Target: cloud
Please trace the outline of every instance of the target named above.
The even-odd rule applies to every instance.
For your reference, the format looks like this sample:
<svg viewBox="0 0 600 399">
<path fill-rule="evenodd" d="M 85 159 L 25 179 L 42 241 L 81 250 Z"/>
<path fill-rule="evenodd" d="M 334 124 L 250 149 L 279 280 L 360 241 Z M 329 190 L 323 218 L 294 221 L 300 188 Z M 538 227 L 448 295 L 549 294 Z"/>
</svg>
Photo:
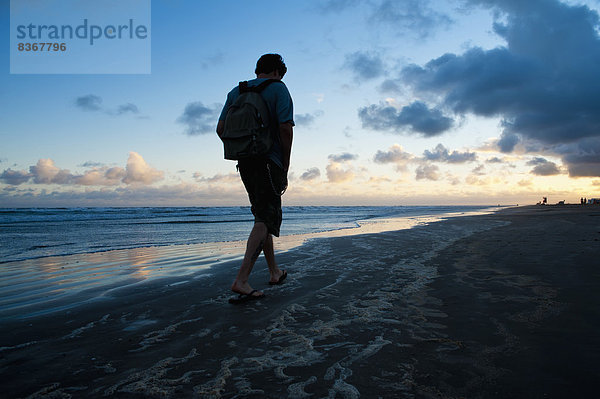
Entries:
<svg viewBox="0 0 600 399">
<path fill-rule="evenodd" d="M 238 182 L 240 181 L 240 177 L 238 173 L 230 173 L 226 175 L 221 174 L 217 174 L 211 177 L 204 177 L 201 173 L 197 172 L 192 175 L 196 181 L 203 183 L 227 183 Z"/>
<path fill-rule="evenodd" d="M 107 114 L 120 116 L 126 114 L 140 114 L 139 108 L 134 103 L 128 103 L 120 105 L 115 109 L 117 110 L 106 109 L 101 106 L 103 101 L 101 97 L 96 95 L 88 94 L 88 95 L 77 97 L 75 100 L 75 105 L 82 110 L 87 111 L 96 112 L 103 111 Z"/>
<path fill-rule="evenodd" d="M 567 165 L 570 177 L 587 177 L 600 176 L 600 138 L 586 138 L 578 141 L 574 143 L 570 143 L 556 146 L 551 150 L 562 157 L 563 162 Z"/>
<path fill-rule="evenodd" d="M 383 151 L 379 150 L 374 156 L 373 161 L 379 164 L 389 164 L 387 163 L 395 164 L 397 169 L 400 171 L 406 170 L 406 165 L 414 159 L 413 155 L 403 150 L 403 147 L 397 144 L 393 144 L 387 151 Z"/>
<path fill-rule="evenodd" d="M 164 173 L 153 168 L 146 163 L 142 156 L 135 152 L 130 152 L 126 167 L 108 167 L 104 166 L 100 167 L 95 166 L 91 169 L 86 171 L 81 175 L 74 175 L 68 170 L 57 167 L 52 159 L 42 159 L 38 160 L 37 164 L 29 167 L 29 172 L 24 171 L 14 171 L 10 169 L 4 170 L 0 176 L 0 180 L 11 185 L 18 185 L 23 184 L 31 180 L 35 184 L 52 184 L 82 186 L 116 186 L 122 183 L 140 185 L 153 183 L 163 179 Z"/>
<path fill-rule="evenodd" d="M 434 9 L 429 0 L 375 0 L 371 1 L 357 0 L 329 0 L 320 2 L 316 8 L 317 12 L 321 12 L 333 14 L 339 14 L 343 11 L 355 7 L 362 7 L 361 13 L 365 15 L 366 22 L 370 27 L 384 24 L 388 26 L 401 36 L 409 36 L 420 40 L 430 37 L 441 29 L 446 29 L 452 25 L 453 21 L 449 16 Z"/>
<path fill-rule="evenodd" d="M 511 153 L 514 149 L 514 147 L 518 144 L 520 140 L 518 135 L 504 131 L 501 136 L 497 143 L 497 145 L 502 153 Z"/>
<path fill-rule="evenodd" d="M 97 167 L 101 167 L 105 165 L 101 162 L 87 161 L 82 164 L 79 166 L 86 167 L 90 167 L 94 168 Z"/>
<path fill-rule="evenodd" d="M 209 68 L 221 65 L 225 61 L 226 57 L 225 57 L 224 53 L 219 50 L 211 55 L 201 57 L 203 61 L 200 64 L 201 68 L 205 69 L 209 69 Z"/>
<path fill-rule="evenodd" d="M 73 176 L 67 169 L 60 169 L 54 165 L 54 161 L 51 159 L 40 159 L 35 166 L 30 166 L 30 174 L 32 175 L 34 183 L 39 184 L 70 184 L 73 180 Z"/>
<path fill-rule="evenodd" d="M 116 110 L 117 115 L 120 115 L 128 113 L 137 114 L 139 113 L 139 109 L 136 105 L 131 103 L 129 103 L 118 106 L 117 111 Z"/>
<path fill-rule="evenodd" d="M 97 111 L 101 110 L 101 105 L 102 101 L 101 97 L 91 94 L 83 96 L 77 97 L 75 101 L 75 105 L 85 111 Z"/>
<path fill-rule="evenodd" d="M 326 174 L 329 182 L 334 183 L 340 183 L 352 180 L 354 177 L 354 173 L 352 168 L 345 168 L 338 163 L 334 162 L 330 162 L 326 168 Z"/>
<path fill-rule="evenodd" d="M 397 80 L 393 79 L 386 79 L 381 83 L 379 87 L 379 91 L 383 93 L 393 93 L 395 94 L 404 92 L 400 84 Z"/>
<path fill-rule="evenodd" d="M 125 184 L 151 184 L 164 178 L 164 172 L 156 170 L 147 164 L 141 155 L 132 151 L 129 156 L 125 170 L 125 175 L 122 180 Z"/>
<path fill-rule="evenodd" d="M 493 163 L 503 163 L 505 162 L 501 159 L 497 157 L 493 157 L 489 158 L 484 162 L 492 164 Z"/>
<path fill-rule="evenodd" d="M 527 165 L 534 166 L 534 167 L 531 171 L 532 174 L 542 176 L 549 176 L 556 175 L 561 173 L 559 169 L 556 164 L 545 159 L 540 157 L 537 157 L 527 162 Z"/>
<path fill-rule="evenodd" d="M 348 69 L 353 72 L 355 78 L 359 81 L 374 79 L 384 75 L 385 71 L 384 63 L 379 55 L 371 52 L 363 52 L 359 51 L 346 55 L 345 59 L 344 68 Z"/>
<path fill-rule="evenodd" d="M 294 121 L 296 125 L 296 126 L 300 126 L 307 127 L 313 125 L 316 119 L 324 114 L 324 112 L 320 110 L 319 110 L 312 113 L 298 114 L 294 115 Z"/>
<path fill-rule="evenodd" d="M 375 5 L 369 20 L 376 24 L 386 23 L 402 35 L 409 35 L 421 39 L 428 37 L 440 29 L 449 27 L 452 23 L 452 19 L 448 16 L 435 10 L 430 6 L 430 2 L 425 0 L 405 0 L 401 1 L 393 0 L 384 0 Z"/>
<path fill-rule="evenodd" d="M 332 154 L 328 156 L 329 163 L 326 167 L 326 173 L 328 181 L 332 183 L 340 183 L 352 180 L 355 176 L 353 168 L 350 164 L 354 160 L 358 159 L 358 155 L 345 152 L 340 154 Z"/>
<path fill-rule="evenodd" d="M 118 167 L 114 167 L 110 168 L 106 167 L 97 168 L 97 167 L 85 172 L 83 175 L 74 177 L 74 180 L 76 184 L 87 186 L 110 186 L 119 185 L 126 176 L 127 174 L 124 168 Z"/>
<path fill-rule="evenodd" d="M 416 170 L 416 174 L 415 178 L 418 180 L 429 180 L 436 181 L 440 178 L 439 174 L 439 170 L 438 166 L 434 165 L 423 164 L 423 165 L 418 166 Z"/>
<path fill-rule="evenodd" d="M 399 132 L 406 131 L 420 134 L 426 137 L 430 137 L 439 135 L 450 129 L 453 125 L 453 120 L 445 115 L 438 109 L 431 109 L 424 102 L 416 101 L 411 104 L 403 107 L 399 110 L 391 105 L 384 103 L 377 105 L 373 104 L 359 109 L 358 115 L 361 120 L 363 128 L 369 128 L 374 130 Z"/>
<path fill-rule="evenodd" d="M 484 172 L 485 167 L 484 165 L 480 165 L 478 166 L 472 170 L 472 173 L 475 175 L 480 176 L 485 175 L 485 170 Z"/>
<path fill-rule="evenodd" d="M 0 176 L 0 180 L 7 184 L 12 185 L 19 185 L 24 183 L 28 181 L 33 175 L 24 170 L 18 171 L 12 170 L 10 169 L 4 170 Z"/>
<path fill-rule="evenodd" d="M 451 154 L 442 144 L 438 144 L 435 149 L 431 151 L 427 150 L 424 151 L 424 158 L 429 161 L 433 161 L 451 163 L 463 163 L 476 161 L 477 157 L 475 153 L 466 151 L 461 153 L 455 150 Z"/>
<path fill-rule="evenodd" d="M 0 191 L 0 203 L 4 206 L 52 207 L 105 206 L 197 206 L 198 202 L 223 206 L 231 206 L 247 203 L 247 196 L 242 185 L 221 188 L 213 186 L 200 187 L 192 184 L 179 184 L 166 186 L 144 186 L 136 185 L 113 188 L 88 189 L 84 190 L 74 189 L 69 191 L 45 190 L 38 192 L 31 190 L 6 190 Z"/>
<path fill-rule="evenodd" d="M 564 150 L 564 144 L 600 138 L 600 74 L 596 73 L 600 61 L 600 39 L 597 31 L 600 20 L 597 12 L 585 6 L 564 4 L 557 0 L 508 1 L 504 0 L 467 0 L 470 5 L 491 8 L 497 18 L 493 26 L 494 32 L 506 41 L 506 45 L 488 50 L 476 47 L 461 54 L 445 54 L 421 66 L 413 65 L 403 68 L 400 75 L 404 83 L 413 90 L 415 97 L 439 98 L 438 107 L 451 110 L 458 115 L 473 114 L 481 116 L 501 118 L 503 131 L 498 146 L 502 152 L 512 152 L 519 142 L 538 142 L 550 151 L 559 147 Z M 573 145 L 573 153 L 560 152 L 571 176 L 600 175 L 600 153 L 596 152 L 584 162 L 580 162 L 581 148 Z"/>
<path fill-rule="evenodd" d="M 328 159 L 334 162 L 339 163 L 347 162 L 358 159 L 358 154 L 342 153 L 340 154 L 332 154 L 328 156 Z"/>
<path fill-rule="evenodd" d="M 305 171 L 300 177 L 301 180 L 308 181 L 313 180 L 319 178 L 321 174 L 319 169 L 315 167 L 314 167 Z"/>
<path fill-rule="evenodd" d="M 217 104 L 210 107 L 203 105 L 202 102 L 194 102 L 187 104 L 182 115 L 176 121 L 186 126 L 185 133 L 190 136 L 213 133 L 215 132 L 218 117 L 222 106 Z"/>
<path fill-rule="evenodd" d="M 325 12 L 336 13 L 355 6 L 361 3 L 361 0 L 327 0 L 318 3 L 318 10 Z"/>
</svg>

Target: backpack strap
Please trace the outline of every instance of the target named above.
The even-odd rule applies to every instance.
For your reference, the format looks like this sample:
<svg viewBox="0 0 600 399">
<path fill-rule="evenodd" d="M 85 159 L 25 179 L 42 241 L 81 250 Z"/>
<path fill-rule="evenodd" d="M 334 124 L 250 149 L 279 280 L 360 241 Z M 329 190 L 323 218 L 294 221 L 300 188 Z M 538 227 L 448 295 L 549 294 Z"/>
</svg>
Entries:
<svg viewBox="0 0 600 399">
<path fill-rule="evenodd" d="M 283 84 L 284 83 L 277 79 L 268 79 L 263 82 L 262 81 L 259 85 L 252 87 L 248 86 L 248 81 L 239 82 L 239 91 L 241 95 L 241 93 L 250 92 L 255 92 L 259 93 L 263 91 L 266 87 L 270 85 L 271 83 L 278 82 Z"/>
</svg>

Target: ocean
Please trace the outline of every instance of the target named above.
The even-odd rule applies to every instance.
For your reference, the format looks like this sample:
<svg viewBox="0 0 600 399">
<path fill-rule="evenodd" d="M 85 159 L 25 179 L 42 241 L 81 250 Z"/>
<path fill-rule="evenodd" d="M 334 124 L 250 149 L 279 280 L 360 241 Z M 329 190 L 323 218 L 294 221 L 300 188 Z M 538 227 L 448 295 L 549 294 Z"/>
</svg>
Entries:
<svg viewBox="0 0 600 399">
<path fill-rule="evenodd" d="M 243 256 L 246 240 L 254 222 L 249 207 L 148 208 L 30 208 L 0 209 L 0 321 L 13 318 L 26 318 L 58 311 L 64 311 L 88 302 L 110 298 L 117 291 L 162 278 L 175 281 L 167 284 L 185 284 L 202 278 L 209 282 L 235 273 L 228 268 Z M 291 250 L 309 250 L 301 244 L 322 237 L 349 236 L 407 229 L 447 217 L 488 212 L 498 208 L 467 206 L 391 206 L 387 207 L 293 206 L 283 208 L 284 218 L 280 238 L 275 240 L 276 254 Z M 446 232 L 453 236 L 458 232 Z"/>
<path fill-rule="evenodd" d="M 149 247 L 239 241 L 247 238 L 253 223 L 253 218 L 249 207 L 144 207 L 136 208 L 0 208 L 0 264 L 10 262 L 49 257 Z M 490 207 L 484 206 L 290 206 L 283 209 L 282 236 L 293 236 L 336 231 L 356 228 L 367 222 L 376 223 L 383 220 L 434 216 L 479 211 Z"/>
</svg>

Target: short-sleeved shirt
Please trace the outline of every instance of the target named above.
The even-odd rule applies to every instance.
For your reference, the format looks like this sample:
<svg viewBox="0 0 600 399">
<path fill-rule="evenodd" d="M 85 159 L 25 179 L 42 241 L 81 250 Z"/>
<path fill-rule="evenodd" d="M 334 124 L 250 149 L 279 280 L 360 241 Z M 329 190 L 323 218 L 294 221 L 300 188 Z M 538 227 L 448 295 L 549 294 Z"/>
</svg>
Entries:
<svg viewBox="0 0 600 399">
<path fill-rule="evenodd" d="M 289 123 L 294 127 L 293 114 L 293 104 L 291 96 L 287 88 L 283 82 L 273 82 L 264 89 L 261 94 L 268 107 L 271 119 L 270 124 L 274 127 L 275 137 L 274 143 L 268 157 L 279 166 L 282 167 L 282 153 L 279 135 L 279 125 L 283 123 Z M 236 100 L 239 95 L 239 86 L 236 86 L 228 93 L 226 102 L 219 117 L 219 121 L 224 121 L 230 106 Z M 268 79 L 260 78 L 248 80 L 248 86 L 253 87 L 258 85 Z"/>
</svg>

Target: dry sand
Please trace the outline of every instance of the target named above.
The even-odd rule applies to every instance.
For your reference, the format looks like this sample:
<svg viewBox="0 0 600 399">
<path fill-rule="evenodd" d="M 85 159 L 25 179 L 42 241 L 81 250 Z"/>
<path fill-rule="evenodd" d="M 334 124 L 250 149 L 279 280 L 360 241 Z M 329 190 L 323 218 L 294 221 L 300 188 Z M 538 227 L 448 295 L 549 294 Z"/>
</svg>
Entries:
<svg viewBox="0 0 600 399">
<path fill-rule="evenodd" d="M 123 288 L 115 287 L 104 293 L 101 299 L 64 311 L 22 320 L 3 319 L 0 329 L 0 372 L 2 396 L 44 398 L 90 397 L 143 398 L 147 397 L 252 398 L 432 398 L 483 397 L 552 398 L 597 396 L 595 383 L 600 380 L 600 292 L 600 206 L 538 206 L 505 210 L 492 215 L 457 218 L 401 231 L 314 240 L 279 256 L 279 263 L 290 272 L 283 286 L 268 287 L 264 260 L 259 260 L 250 282 L 267 293 L 267 298 L 240 306 L 227 304 L 228 288 L 237 268 L 237 261 L 220 264 L 218 269 L 182 277 L 155 279 Z"/>
</svg>

